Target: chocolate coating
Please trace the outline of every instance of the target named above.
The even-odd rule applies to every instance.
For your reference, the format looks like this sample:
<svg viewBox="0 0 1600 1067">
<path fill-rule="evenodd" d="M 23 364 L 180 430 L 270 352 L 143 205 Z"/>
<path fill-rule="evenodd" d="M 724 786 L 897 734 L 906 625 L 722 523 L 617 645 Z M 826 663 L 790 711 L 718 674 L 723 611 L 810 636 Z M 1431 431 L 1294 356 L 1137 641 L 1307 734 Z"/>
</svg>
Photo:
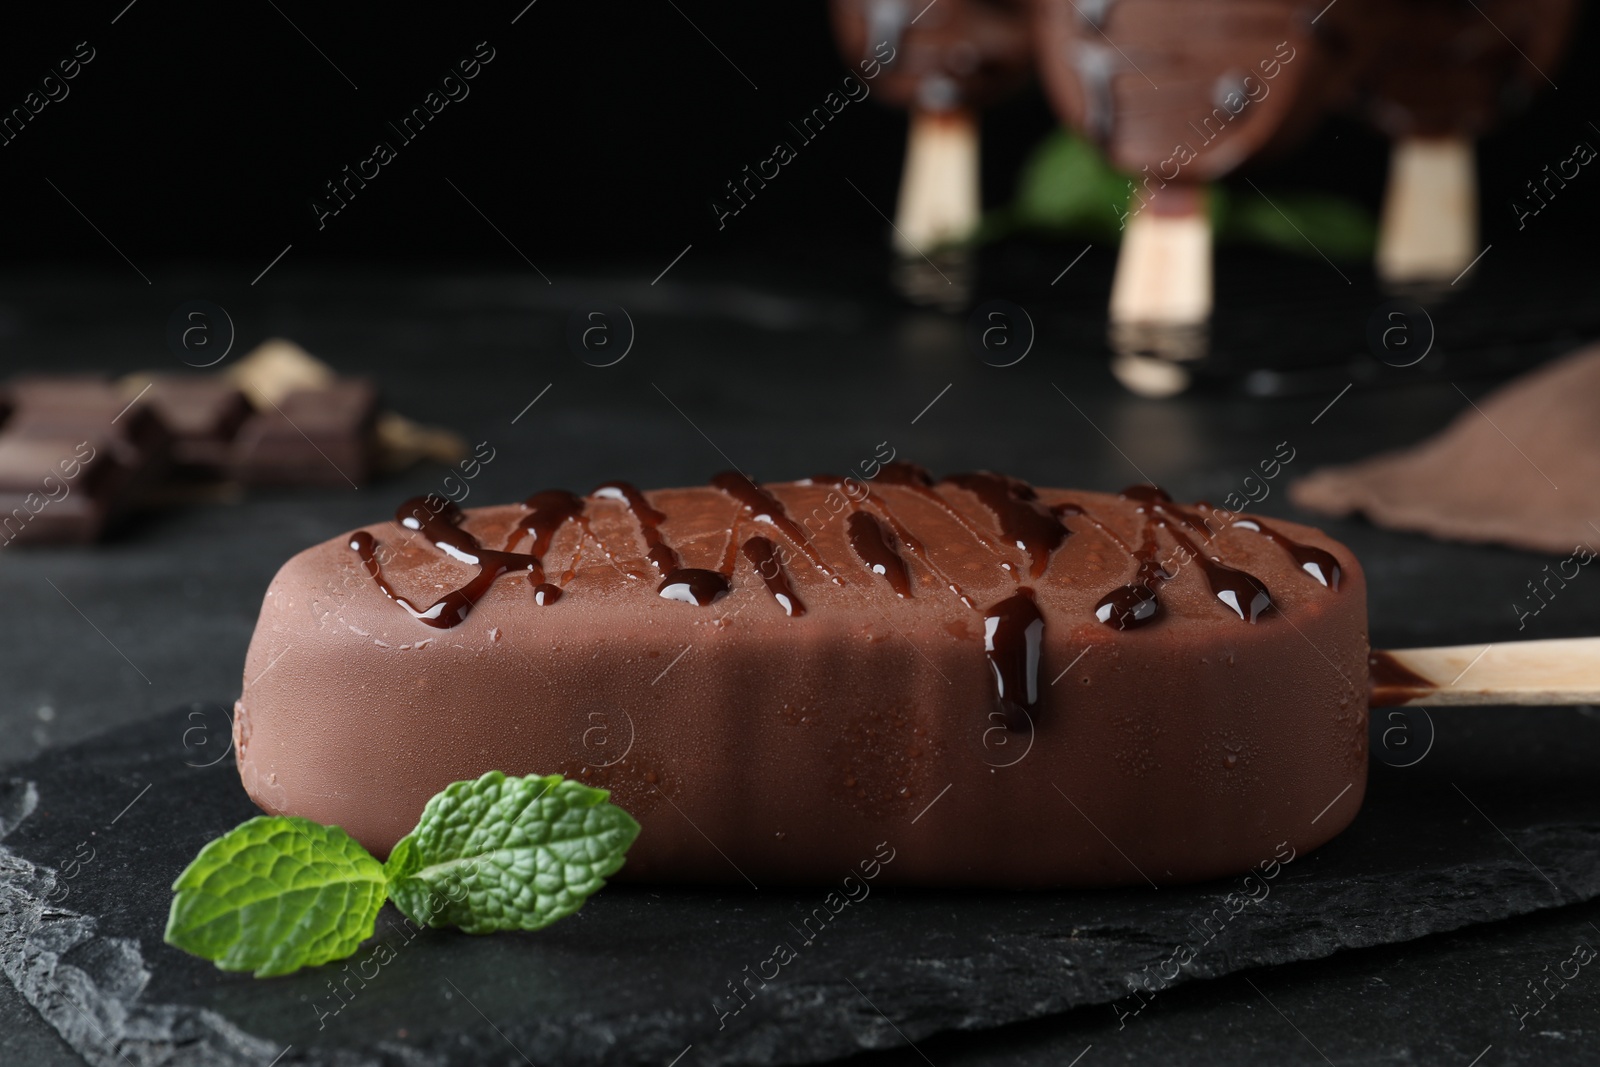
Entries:
<svg viewBox="0 0 1600 1067">
<path fill-rule="evenodd" d="M 1547 78 L 1554 77 L 1577 13 L 1577 0 L 1363 0 L 1359 3 L 1333 5 L 1325 20 L 1329 32 L 1368 42 L 1358 105 L 1378 128 L 1390 136 L 1482 135 L 1549 85 Z"/>
<path fill-rule="evenodd" d="M 1307 3 L 1294 0 L 1036 0 L 1036 40 L 1040 78 L 1057 115 L 1100 145 L 1112 162 L 1144 182 L 1198 182 L 1219 178 L 1275 142 L 1310 127 L 1328 70 L 1327 58 L 1314 34 Z"/>
<path fill-rule="evenodd" d="M 891 105 L 937 112 L 986 107 L 1027 82 L 1033 63 L 1029 0 L 942 0 L 932 5 L 911 0 L 831 0 L 830 13 L 838 48 L 854 73 L 877 72 L 869 84 Z"/>
<path fill-rule="evenodd" d="M 429 796 L 450 782 L 498 768 L 509 774 L 558 772 L 604 788 L 644 826 L 622 875 L 636 880 L 779 883 L 828 882 L 889 840 L 899 856 L 883 876 L 905 884 L 1025 887 L 1191 881 L 1249 869 L 1285 840 L 1301 851 L 1324 843 L 1356 815 L 1366 779 L 1367 651 L 1364 579 L 1350 552 L 1313 529 L 1273 520 L 1278 541 L 1140 487 L 1121 495 L 1038 489 L 994 476 L 933 481 L 896 466 L 871 483 L 821 479 L 782 484 L 598 493 L 554 530 L 536 558 L 525 538 L 531 505 L 487 506 L 447 517 L 456 535 L 380 523 L 307 549 L 286 563 L 267 591 L 235 713 L 236 751 L 245 788 L 262 808 L 340 825 L 380 856 L 411 828 Z M 1096 618 L 1097 601 L 1136 579 L 1142 563 L 1125 549 L 1153 538 L 1164 563 L 1159 618 L 1122 630 Z M 720 580 L 716 597 L 657 595 L 664 578 L 647 554 L 667 544 L 676 567 Z M 906 569 L 908 596 L 862 558 L 850 535 L 867 523 Z M 1328 553 L 1342 574 L 1335 590 L 1301 569 L 1285 542 Z M 454 621 L 420 618 L 397 603 L 458 605 L 453 590 L 475 594 Z M 534 559 L 561 596 L 540 606 L 525 574 Z M 1215 567 L 1231 576 L 1243 612 L 1218 591 Z"/>
</svg>

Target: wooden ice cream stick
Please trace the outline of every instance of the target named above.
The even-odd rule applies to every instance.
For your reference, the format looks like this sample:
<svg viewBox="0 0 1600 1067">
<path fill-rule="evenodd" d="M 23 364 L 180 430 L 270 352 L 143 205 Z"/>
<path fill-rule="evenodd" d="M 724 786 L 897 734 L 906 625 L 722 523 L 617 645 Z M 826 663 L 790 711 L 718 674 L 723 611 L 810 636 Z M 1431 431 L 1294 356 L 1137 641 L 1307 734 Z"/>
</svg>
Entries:
<svg viewBox="0 0 1600 1067">
<path fill-rule="evenodd" d="M 1164 326 L 1199 326 L 1209 318 L 1212 306 L 1212 234 L 1203 191 L 1174 185 L 1128 216 L 1113 285 L 1110 309 L 1112 324 L 1137 323 Z"/>
<path fill-rule="evenodd" d="M 1557 706 L 1600 704 L 1600 637 L 1590 637 L 1374 652 L 1372 656 L 1371 706 L 1464 706 L 1468 705 Z"/>
<path fill-rule="evenodd" d="M 1179 363 L 1201 357 L 1205 351 L 1205 331 L 1213 307 L 1212 230 L 1203 187 L 1174 183 L 1145 203 L 1136 198 L 1130 205 L 1113 283 L 1109 314 L 1109 335 L 1116 357 L 1111 368 L 1126 387 L 1143 396 L 1170 396 L 1188 387 L 1190 375 Z"/>
<path fill-rule="evenodd" d="M 900 256 L 919 259 L 953 243 L 967 240 L 977 229 L 981 211 L 979 184 L 979 131 L 976 113 L 966 110 L 932 111 L 918 108 L 911 111 L 906 155 L 896 212 L 894 246 Z"/>
<path fill-rule="evenodd" d="M 1473 140 L 1460 136 L 1400 138 L 1392 146 L 1388 181 L 1383 204 L 1376 260 L 1379 275 L 1390 284 L 1450 283 L 1462 273 L 1479 253 L 1477 182 Z"/>
</svg>

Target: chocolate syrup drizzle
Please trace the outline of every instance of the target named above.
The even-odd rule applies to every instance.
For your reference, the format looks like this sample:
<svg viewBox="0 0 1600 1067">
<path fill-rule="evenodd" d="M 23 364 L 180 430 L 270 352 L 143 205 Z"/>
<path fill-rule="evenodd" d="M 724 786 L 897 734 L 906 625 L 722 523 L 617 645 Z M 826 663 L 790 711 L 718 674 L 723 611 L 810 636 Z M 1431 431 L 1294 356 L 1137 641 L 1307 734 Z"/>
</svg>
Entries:
<svg viewBox="0 0 1600 1067">
<path fill-rule="evenodd" d="M 1373 649 L 1369 655 L 1369 707 L 1376 708 L 1404 705 L 1412 700 L 1432 692 L 1438 688 L 1437 684 L 1413 671 L 1387 652 Z"/>
<path fill-rule="evenodd" d="M 1268 526 L 1259 519 L 1249 518 L 1234 521 L 1230 524 L 1232 528 L 1255 531 L 1285 550 L 1305 572 L 1321 584 L 1336 592 L 1339 588 L 1342 578 L 1342 569 L 1336 557 L 1322 549 L 1298 543 Z"/>
<path fill-rule="evenodd" d="M 663 576 L 680 567 L 680 557 L 659 533 L 659 524 L 667 519 L 665 514 L 652 507 L 638 488 L 630 482 L 617 480 L 604 483 L 596 488 L 591 495 L 597 498 L 623 501 L 639 524 L 641 535 L 647 546 L 646 557 Z"/>
<path fill-rule="evenodd" d="M 667 516 L 650 505 L 640 490 L 631 483 L 618 480 L 604 483 L 591 494 L 600 499 L 620 500 L 625 503 L 638 524 L 641 536 L 646 545 L 646 558 L 663 577 L 656 591 L 663 598 L 704 606 L 714 603 L 731 591 L 732 566 L 731 547 L 736 537 L 736 530 L 730 529 L 730 551 L 725 554 L 722 568 L 716 571 L 683 567 L 678 554 L 660 533 L 659 526 Z"/>
<path fill-rule="evenodd" d="M 376 540 L 363 530 L 352 535 L 350 542 L 371 578 L 386 595 L 420 621 L 438 628 L 451 628 L 461 623 L 498 577 L 512 570 L 526 571 L 539 605 L 553 604 L 561 595 L 561 588 L 546 582 L 541 559 L 555 533 L 567 520 L 583 515 L 583 500 L 561 489 L 536 493 L 523 504 L 529 510 L 512 531 L 505 550 L 485 549 L 477 538 L 459 527 L 465 516 L 456 504 L 445 499 L 436 511 L 426 496 L 408 499 L 397 508 L 394 522 L 407 529 L 420 533 L 447 555 L 478 570 L 466 584 L 445 594 L 427 608 L 418 608 L 396 592 L 383 576 L 376 554 Z M 510 551 L 524 536 L 532 534 L 532 553 Z"/>
<path fill-rule="evenodd" d="M 870 512 L 854 510 L 847 521 L 848 538 L 854 552 L 871 571 L 885 577 L 898 596 L 905 599 L 911 596 L 910 574 L 905 561 L 894 548 L 889 534 L 881 520 Z"/>
<path fill-rule="evenodd" d="M 929 499 L 976 536 L 992 552 L 995 547 L 955 509 L 932 489 L 932 478 L 922 467 L 902 461 L 897 461 L 881 466 L 876 480 L 882 483 L 906 487 Z M 975 605 L 955 581 L 934 562 L 923 544 L 895 515 L 880 498 L 869 498 L 874 500 L 877 515 L 893 532 L 900 544 L 967 607 L 975 609 Z M 849 479 L 834 475 L 818 475 L 806 480 L 812 484 L 825 485 L 839 489 L 851 506 L 852 516 L 859 511 L 866 496 L 858 501 L 848 490 Z M 855 543 L 852 534 L 852 547 L 869 569 L 874 569 L 874 564 Z M 895 553 L 901 568 L 906 568 L 906 562 Z M 910 597 L 908 573 L 906 591 L 901 596 Z"/>
<path fill-rule="evenodd" d="M 741 551 L 751 563 L 774 598 L 791 618 L 806 614 L 806 609 L 794 591 L 781 565 L 781 561 L 774 543 L 765 537 L 755 536 L 745 541 Z"/>
<path fill-rule="evenodd" d="M 1020 586 L 1015 594 L 985 612 L 985 653 L 996 684 L 998 709 L 1004 726 L 1010 731 L 1023 731 L 1030 727 L 1040 699 L 1039 679 L 1045 624 L 1030 587 Z"/>
<path fill-rule="evenodd" d="M 1146 616 L 1143 621 L 1151 621 L 1159 609 L 1153 580 L 1164 582 L 1176 576 L 1154 562 L 1156 531 L 1165 531 L 1201 569 L 1214 596 L 1245 622 L 1254 623 L 1273 608 L 1269 592 L 1261 580 L 1208 554 L 1168 519 L 1174 519 L 1209 541 L 1212 536 L 1194 516 L 1175 505 L 1165 491 L 1149 484 L 1127 487 L 1120 495 L 1139 504 L 1138 512 L 1145 516 L 1142 546 L 1135 558 L 1139 565 L 1134 584 L 1114 591 L 1097 606 L 1097 617 L 1118 629 L 1125 629 L 1126 611 L 1121 617 L 1116 614 L 1118 606 L 1127 605 L 1136 620 L 1142 611 Z M 1101 615 L 1100 607 L 1112 601 L 1111 611 Z M 1144 593 L 1150 594 L 1148 607 L 1144 602 Z"/>
<path fill-rule="evenodd" d="M 1043 576 L 1051 553 L 1069 536 L 1069 531 L 1051 511 L 1038 502 L 1034 488 L 1020 480 L 988 472 L 948 475 L 943 481 L 970 491 L 995 515 L 1003 536 L 1028 554 L 1031 560 L 1030 575 L 1034 580 Z"/>
<path fill-rule="evenodd" d="M 1132 581 L 1108 593 L 1096 604 L 1095 613 L 1098 620 L 1118 630 L 1126 630 L 1141 627 L 1155 620 L 1161 611 L 1156 592 L 1156 583 L 1163 583 L 1175 577 L 1175 573 L 1168 573 L 1158 558 L 1159 546 L 1153 529 L 1147 529 L 1139 550 L 1132 554 L 1138 564 Z"/>
<path fill-rule="evenodd" d="M 810 541 L 806 531 L 789 517 L 781 502 L 741 473 L 734 471 L 724 471 L 711 478 L 711 484 L 741 503 L 755 521 L 766 522 L 776 527 L 802 551 L 813 565 L 837 585 L 844 584 L 839 575 L 820 555 Z"/>
<path fill-rule="evenodd" d="M 900 461 L 882 466 L 877 477 L 883 484 L 906 488 L 935 505 L 990 551 L 1019 583 L 1015 593 L 983 611 L 985 656 L 993 674 L 998 711 L 1008 729 L 1027 729 L 1038 711 L 1045 621 L 1031 589 L 993 541 L 936 488 L 947 483 L 971 493 L 993 514 L 1002 538 L 1027 554 L 1032 578 L 1044 575 L 1052 554 L 1072 533 L 1061 517 L 1082 518 L 1119 546 L 1136 564 L 1131 581 L 1108 592 L 1095 606 L 1096 619 L 1120 631 L 1149 625 L 1163 613 L 1157 588 L 1178 576 L 1160 561 L 1162 533 L 1203 571 L 1213 595 L 1245 622 L 1254 623 L 1274 608 L 1262 581 L 1207 554 L 1180 526 L 1213 541 L 1202 520 L 1154 486 L 1132 486 L 1122 493 L 1144 518 L 1137 550 L 1076 503 L 1045 507 L 1027 482 L 986 472 L 951 475 L 937 484 L 922 467 Z M 422 609 L 398 594 L 383 575 L 374 536 L 362 530 L 352 534 L 349 543 L 380 590 L 419 621 L 441 629 L 457 626 L 499 577 L 514 570 L 526 573 L 538 605 L 554 604 L 576 572 L 584 538 L 591 538 L 585 499 L 560 489 L 530 496 L 503 549 L 489 549 L 462 528 L 463 511 L 447 500 L 436 511 L 428 498 L 411 498 L 397 508 L 395 523 L 423 535 L 444 554 L 478 569 L 466 583 Z M 807 614 L 783 567 L 783 551 L 766 536 L 738 539 L 741 521 L 760 522 L 775 528 L 836 585 L 846 584 L 772 494 L 735 471 L 719 473 L 710 483 L 740 505 L 717 569 L 689 568 L 659 530 L 666 518 L 631 482 L 611 481 L 596 488 L 591 498 L 623 503 L 637 523 L 647 559 L 662 577 L 656 592 L 664 598 L 707 607 L 730 592 L 740 551 L 789 618 Z M 912 596 L 912 573 L 899 544 L 970 609 L 979 610 L 880 498 L 848 493 L 846 479 L 823 475 L 808 481 L 843 489 L 850 506 L 846 536 L 857 558 L 904 599 Z M 1288 553 L 1308 576 L 1332 591 L 1338 591 L 1343 571 L 1332 553 L 1296 542 L 1254 518 L 1240 518 L 1228 525 L 1263 536 Z M 556 584 L 546 580 L 543 560 L 557 532 L 570 520 L 583 528 L 571 565 Z"/>
</svg>

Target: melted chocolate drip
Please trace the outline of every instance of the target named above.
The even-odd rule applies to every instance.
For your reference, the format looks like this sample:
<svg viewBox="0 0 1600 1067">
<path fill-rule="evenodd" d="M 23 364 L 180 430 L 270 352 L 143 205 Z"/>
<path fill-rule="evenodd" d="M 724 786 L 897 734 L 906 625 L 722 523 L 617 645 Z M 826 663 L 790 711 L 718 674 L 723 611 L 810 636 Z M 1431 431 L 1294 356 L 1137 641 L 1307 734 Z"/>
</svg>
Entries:
<svg viewBox="0 0 1600 1067">
<path fill-rule="evenodd" d="M 1172 498 L 1166 491 L 1155 485 L 1139 484 L 1126 487 L 1119 495 L 1126 499 L 1132 500 L 1141 504 L 1146 510 L 1158 505 L 1172 503 Z"/>
<path fill-rule="evenodd" d="M 658 587 L 657 592 L 661 597 L 701 606 L 710 605 L 725 596 L 731 589 L 731 580 L 720 572 L 696 568 L 678 568 L 667 574 Z"/>
<path fill-rule="evenodd" d="M 766 522 L 776 527 L 800 549 L 815 566 L 837 584 L 843 584 L 836 571 L 824 560 L 811 543 L 804 529 L 790 518 L 783 506 L 774 496 L 737 471 L 724 471 L 712 478 L 711 485 L 729 495 L 743 505 L 753 519 Z"/>
<path fill-rule="evenodd" d="M 1207 556 L 1193 540 L 1174 527 L 1162 523 L 1180 544 L 1192 554 L 1193 561 L 1201 567 L 1214 596 L 1248 623 L 1253 623 L 1273 608 L 1268 591 L 1263 583 L 1252 575 Z"/>
<path fill-rule="evenodd" d="M 968 608 L 976 610 L 976 606 L 956 582 L 934 562 L 925 547 L 895 515 L 880 497 L 876 498 L 878 510 L 905 548 L 922 563 L 937 580 L 947 588 Z M 930 488 L 932 477 L 924 468 L 904 461 L 897 461 L 881 466 L 878 478 L 882 483 L 911 489 L 936 500 L 943 510 L 960 520 L 960 516 Z M 865 495 L 859 500 L 851 496 L 847 487 L 848 479 L 833 475 L 819 475 L 808 480 L 814 484 L 827 485 L 841 490 L 855 513 L 867 499 Z"/>
<path fill-rule="evenodd" d="M 1147 526 L 1144 540 L 1139 550 L 1133 555 L 1138 564 L 1132 582 L 1110 592 L 1096 604 L 1095 613 L 1098 620 L 1117 630 L 1128 630 L 1144 626 L 1157 618 L 1161 610 L 1156 591 L 1157 585 L 1173 578 L 1176 574 L 1168 574 L 1158 558 L 1158 542 L 1153 529 Z"/>
<path fill-rule="evenodd" d="M 751 563 L 773 597 L 790 617 L 805 615 L 806 609 L 794 591 L 784 571 L 775 544 L 767 538 L 756 536 L 745 541 L 741 551 Z"/>
<path fill-rule="evenodd" d="M 1282 548 L 1292 557 L 1302 570 L 1325 587 L 1338 591 L 1342 577 L 1342 569 L 1336 557 L 1325 550 L 1296 542 L 1267 526 L 1258 519 L 1250 518 L 1235 521 L 1230 525 L 1234 528 L 1253 530 Z"/>
<path fill-rule="evenodd" d="M 1072 533 L 1059 517 L 1080 515 L 1099 528 L 1136 562 L 1133 580 L 1104 596 L 1095 607 L 1098 620 L 1119 630 L 1138 628 L 1160 617 L 1158 587 L 1176 576 L 1161 563 L 1158 532 L 1165 529 L 1203 571 L 1215 596 L 1248 623 L 1272 609 L 1270 596 L 1258 579 L 1204 554 L 1194 540 L 1165 518 L 1172 518 L 1209 541 L 1212 533 L 1156 486 L 1132 486 L 1122 496 L 1139 504 L 1146 523 L 1137 551 L 1074 503 L 1045 508 L 1027 483 L 986 472 L 953 475 L 944 480 L 974 494 L 995 516 L 1002 536 L 1028 554 L 1034 577 L 1043 575 L 1052 552 Z M 464 515 L 452 502 L 435 511 L 424 497 L 408 500 L 396 510 L 396 523 L 422 534 L 446 555 L 478 569 L 471 580 L 422 609 L 398 595 L 380 571 L 374 537 L 361 530 L 352 535 L 350 545 L 382 592 L 428 626 L 449 627 L 459 624 L 502 573 L 526 571 L 538 605 L 554 604 L 576 572 L 582 549 L 582 537 L 560 583 L 546 582 L 542 558 L 565 522 L 576 521 L 588 530 L 584 499 L 559 489 L 530 496 L 504 550 L 487 549 L 461 526 Z M 775 526 L 836 584 L 844 584 L 773 495 L 731 470 L 718 475 L 711 484 L 741 504 L 717 570 L 686 567 L 658 529 L 667 518 L 630 482 L 607 482 L 595 489 L 595 498 L 623 501 L 638 522 L 649 561 L 663 576 L 657 591 L 663 597 L 704 607 L 730 593 L 737 554 L 742 551 L 786 615 L 798 617 L 807 613 L 783 569 L 782 552 L 772 540 L 758 535 L 739 542 L 739 519 L 745 517 Z M 985 653 L 995 679 L 998 710 L 1009 730 L 1027 729 L 1040 703 L 1039 675 L 1045 624 L 1030 587 L 1023 587 L 985 612 Z M 872 509 L 847 493 L 851 508 L 846 534 L 856 555 L 903 597 L 911 596 L 911 570 L 896 548 L 896 541 L 970 607 L 975 606 L 931 560 L 924 546 L 879 499 Z M 898 461 L 879 468 L 881 482 L 912 490 L 935 504 L 992 551 L 997 547 L 937 490 L 927 470 Z M 1337 590 L 1342 571 L 1331 553 L 1295 542 L 1252 518 L 1232 524 L 1264 535 L 1289 552 L 1310 576 Z M 1376 702 L 1388 689 L 1413 695 L 1428 683 L 1395 664 L 1385 666 L 1378 653 L 1372 662 Z M 820 476 L 813 483 L 843 487 L 846 479 Z M 526 538 L 530 552 L 510 551 Z"/>
<path fill-rule="evenodd" d="M 990 551 L 997 551 L 994 542 L 959 510 L 950 504 L 934 487 L 934 480 L 929 472 L 921 466 L 904 461 L 895 461 L 882 465 L 876 480 L 885 484 L 905 487 L 933 503 Z M 972 606 L 964 596 L 962 600 Z"/>
<path fill-rule="evenodd" d="M 1369 706 L 1375 708 L 1403 705 L 1416 698 L 1432 692 L 1438 688 L 1435 683 L 1411 670 L 1387 652 L 1375 650 L 1369 654 Z"/>
<path fill-rule="evenodd" d="M 1028 730 L 1037 709 L 1040 695 L 1039 674 L 1045 625 L 1030 588 L 1020 586 L 1014 595 L 990 608 L 985 614 L 985 653 L 996 683 L 998 712 L 1006 728 L 1013 731 Z"/>
<path fill-rule="evenodd" d="M 397 593 L 383 575 L 376 554 L 376 540 L 364 531 L 357 531 L 349 540 L 369 575 L 384 593 L 421 622 L 441 629 L 457 626 L 501 575 L 514 570 L 526 571 L 535 589 L 536 603 L 552 603 L 559 597 L 540 596 L 545 577 L 539 555 L 483 548 L 478 539 L 461 528 L 464 513 L 451 501 L 436 511 L 429 503 L 430 498 L 416 497 L 401 503 L 394 520 L 403 527 L 420 533 L 447 555 L 478 570 L 466 584 L 448 592 L 426 608 L 419 608 Z M 568 519 L 582 515 L 582 501 L 567 492 L 538 493 L 525 504 L 530 510 L 512 533 L 511 544 L 532 532 L 535 546 L 545 550 L 556 529 Z"/>
<path fill-rule="evenodd" d="M 595 489 L 593 495 L 598 498 L 620 500 L 626 504 L 640 526 L 641 535 L 646 543 L 646 557 L 664 577 L 681 566 L 680 556 L 663 538 L 658 528 L 667 516 L 649 504 L 641 491 L 631 483 L 623 481 L 612 481 L 603 484 Z"/>
<path fill-rule="evenodd" d="M 1185 511 L 1172 505 L 1171 497 L 1163 490 L 1153 485 L 1136 485 L 1125 489 L 1121 495 L 1140 504 L 1147 517 L 1147 525 L 1154 520 L 1156 526 L 1167 529 L 1173 538 L 1189 552 L 1194 562 L 1201 568 L 1215 597 L 1248 623 L 1253 623 L 1273 608 L 1269 592 L 1260 579 L 1208 555 L 1188 536 L 1170 524 L 1152 518 L 1157 514 L 1174 517 L 1209 541 L 1211 535 L 1195 518 Z"/>
<path fill-rule="evenodd" d="M 1119 631 L 1138 628 L 1156 620 L 1161 610 L 1157 589 L 1158 584 L 1173 579 L 1177 572 L 1169 573 L 1159 561 L 1159 544 L 1155 534 L 1156 524 L 1146 523 L 1140 548 L 1135 550 L 1111 529 L 1098 521 L 1078 504 L 1068 502 L 1053 506 L 1051 510 L 1055 515 L 1081 517 L 1097 528 L 1136 562 L 1135 572 L 1130 582 L 1109 592 L 1095 605 L 1095 615 L 1099 621 Z"/>
<path fill-rule="evenodd" d="M 508 542 L 508 550 L 514 546 L 522 533 L 530 533 L 534 539 L 530 548 L 531 554 L 542 557 L 547 551 L 555 533 L 567 520 L 583 517 L 585 509 L 584 500 L 565 490 L 547 490 L 533 495 L 523 503 L 528 512 L 517 524 L 516 532 Z M 455 522 L 461 521 L 458 510 Z M 409 522 L 401 520 L 403 525 L 411 526 Z"/>
<path fill-rule="evenodd" d="M 1044 574 L 1050 555 L 1069 535 L 1069 531 L 1050 510 L 1040 504 L 1032 487 L 1021 481 L 987 472 L 950 475 L 943 480 L 973 493 L 996 516 L 1003 537 L 1029 554 L 1031 561 L 1030 574 L 1035 580 Z"/>
<path fill-rule="evenodd" d="M 905 561 L 894 549 L 888 532 L 880 520 L 870 513 L 857 510 L 851 513 L 848 520 L 848 535 L 851 546 L 869 570 L 885 577 L 898 596 L 904 598 L 912 596 L 909 572 Z"/>
</svg>

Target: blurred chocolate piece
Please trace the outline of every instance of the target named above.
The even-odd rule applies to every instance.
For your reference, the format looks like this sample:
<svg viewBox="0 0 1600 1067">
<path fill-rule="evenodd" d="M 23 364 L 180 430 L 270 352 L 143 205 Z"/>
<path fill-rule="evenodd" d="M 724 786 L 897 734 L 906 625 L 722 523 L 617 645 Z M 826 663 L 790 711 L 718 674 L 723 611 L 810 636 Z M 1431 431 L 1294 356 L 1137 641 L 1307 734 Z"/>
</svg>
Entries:
<svg viewBox="0 0 1600 1067">
<path fill-rule="evenodd" d="M 135 376 L 123 381 L 123 393 L 131 397 L 141 394 L 159 418 L 173 434 L 172 457 L 176 466 L 189 472 L 215 475 L 224 472 L 231 458 L 233 438 L 252 412 L 243 391 L 221 376 L 198 374 L 177 375 Z"/>
<path fill-rule="evenodd" d="M 367 379 L 338 379 L 323 388 L 294 390 L 244 422 L 235 440 L 231 467 L 235 475 L 247 483 L 269 485 L 361 485 L 370 478 L 374 465 L 378 400 L 375 386 Z"/>
<path fill-rule="evenodd" d="M 1447 428 L 1413 447 L 1375 456 L 1350 465 L 1321 468 L 1290 484 L 1290 499 L 1298 506 L 1326 516 L 1343 517 L 1359 511 L 1377 525 L 1449 540 L 1498 543 L 1531 550 L 1592 558 L 1600 539 L 1600 346 L 1592 346 L 1522 376 L 1463 409 Z"/>
<path fill-rule="evenodd" d="M 98 539 L 113 514 L 120 491 L 126 485 L 128 473 L 117 466 L 108 453 L 87 440 L 24 438 L 0 434 L 0 545 L 52 543 L 87 543 Z"/>
<path fill-rule="evenodd" d="M 88 374 L 59 375 L 29 374 L 15 377 L 6 383 L 6 392 L 16 406 L 67 408 L 109 401 L 117 397 L 116 387 L 104 376 Z"/>
<path fill-rule="evenodd" d="M 450 431 L 417 423 L 393 411 L 384 411 L 378 416 L 375 433 L 379 473 L 394 473 L 408 468 L 423 460 L 432 460 L 447 466 L 454 466 L 469 455 L 467 444 L 460 436 Z"/>
<path fill-rule="evenodd" d="M 93 443 L 97 451 L 108 452 L 117 465 L 139 481 L 153 480 L 164 474 L 170 460 L 172 434 L 145 399 L 124 397 L 110 381 L 101 378 L 28 376 L 12 380 L 7 387 L 15 407 L 3 430 L 7 438 Z"/>
<path fill-rule="evenodd" d="M 322 389 L 334 384 L 336 376 L 332 368 L 293 342 L 278 337 L 264 342 L 225 371 L 225 376 L 245 393 L 250 403 L 258 410 L 270 410 L 274 404 L 281 404 L 290 393 L 303 389 Z"/>
</svg>

